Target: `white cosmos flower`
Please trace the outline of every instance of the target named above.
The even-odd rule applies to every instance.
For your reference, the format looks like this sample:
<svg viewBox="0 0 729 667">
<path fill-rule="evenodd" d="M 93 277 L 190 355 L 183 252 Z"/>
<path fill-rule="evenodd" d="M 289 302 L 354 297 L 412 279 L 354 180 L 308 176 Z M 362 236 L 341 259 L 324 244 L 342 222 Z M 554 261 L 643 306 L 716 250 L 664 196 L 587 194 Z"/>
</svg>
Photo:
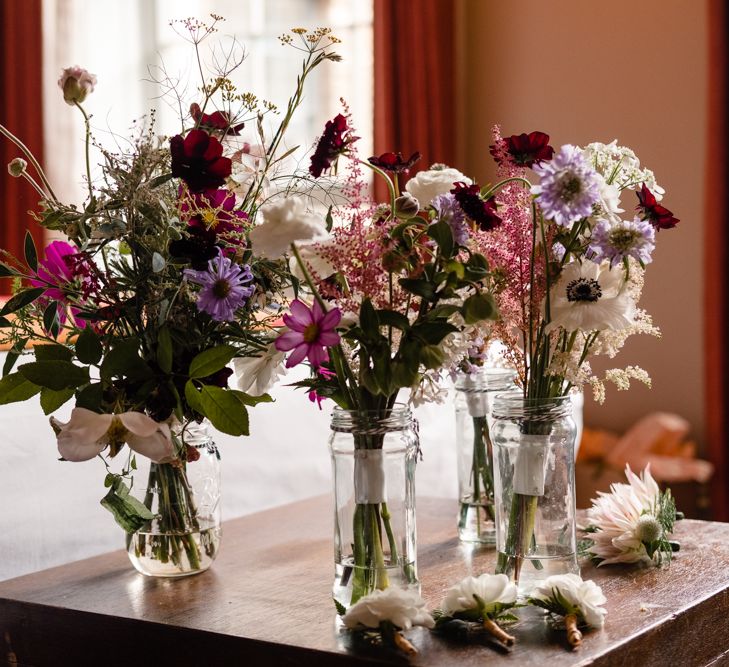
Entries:
<svg viewBox="0 0 729 667">
<path fill-rule="evenodd" d="M 323 219 L 307 210 L 306 201 L 300 196 L 288 196 L 273 203 L 262 206 L 260 210 L 264 220 L 262 224 L 256 226 L 250 231 L 249 236 L 254 254 L 271 259 L 276 259 L 286 253 L 294 242 L 308 241 L 326 238 L 327 233 Z"/>
<path fill-rule="evenodd" d="M 254 396 L 261 396 L 274 386 L 280 377 L 286 373 L 284 363 L 285 353 L 278 351 L 272 343 L 260 356 L 239 358 L 237 357 L 233 359 L 234 372 L 238 381 L 238 389 Z"/>
<path fill-rule="evenodd" d="M 655 518 L 655 512 L 659 502 L 660 491 L 647 466 L 638 478 L 627 465 L 626 470 L 627 483 L 612 483 L 610 493 L 600 492 L 588 511 L 588 523 L 596 529 L 590 536 L 594 542 L 589 551 L 601 561 L 600 565 L 624 563 L 652 562 L 641 539 L 642 535 L 641 521 L 647 516 Z"/>
<path fill-rule="evenodd" d="M 609 262 L 597 263 L 585 260 L 570 262 L 564 267 L 558 281 L 550 292 L 551 318 L 545 329 L 548 332 L 560 326 L 568 332 L 579 330 L 586 332 L 623 329 L 632 324 L 635 310 L 635 304 L 624 287 L 623 273 L 620 269 L 610 270 Z"/>
<path fill-rule="evenodd" d="M 450 616 L 457 612 L 473 609 L 478 609 L 479 605 L 474 595 L 479 597 L 486 605 L 486 611 L 489 612 L 489 606 L 494 606 L 498 603 L 511 605 L 517 602 L 517 586 L 504 574 L 482 574 L 477 578 L 470 576 L 465 578 L 459 583 L 448 590 L 441 605 L 441 609 L 446 615 Z"/>
<path fill-rule="evenodd" d="M 620 191 L 618 187 L 612 184 L 608 184 L 604 177 L 598 174 L 599 192 L 599 197 L 598 201 L 594 206 L 597 210 L 597 218 L 605 218 L 613 222 L 620 221 L 620 213 L 625 212 L 620 206 Z"/>
<path fill-rule="evenodd" d="M 531 597 L 545 601 L 552 601 L 558 604 L 558 600 L 554 597 L 556 592 L 569 604 L 570 608 L 563 607 L 565 614 L 576 613 L 590 626 L 594 628 L 602 628 L 607 611 L 603 606 L 607 601 L 600 587 L 591 580 L 583 580 L 579 575 L 573 574 L 551 575 L 532 591 Z"/>
<path fill-rule="evenodd" d="M 57 436 L 58 451 L 65 460 L 77 462 L 93 459 L 108 445 L 119 445 L 126 442 L 132 450 L 147 457 L 155 463 L 166 463 L 175 459 L 175 449 L 168 424 L 156 422 L 145 414 L 137 412 L 126 412 L 119 414 L 99 414 L 84 408 L 77 407 L 72 410 L 69 422 L 63 423 L 51 416 L 50 421 Z"/>
<path fill-rule="evenodd" d="M 360 599 L 353 605 L 349 609 L 343 617 L 343 621 L 347 627 L 352 629 L 360 627 L 378 628 L 381 622 L 388 621 L 401 630 L 406 630 L 418 625 L 433 629 L 435 621 L 425 608 L 426 604 L 417 592 L 396 587 L 389 587 L 383 590 L 376 590 Z"/>
<path fill-rule="evenodd" d="M 406 183 L 405 190 L 419 201 L 421 205 L 426 206 L 430 204 L 437 196 L 449 193 L 456 182 L 463 182 L 468 185 L 472 185 L 472 180 L 454 168 L 442 166 L 444 168 L 433 168 L 419 172 Z"/>
</svg>

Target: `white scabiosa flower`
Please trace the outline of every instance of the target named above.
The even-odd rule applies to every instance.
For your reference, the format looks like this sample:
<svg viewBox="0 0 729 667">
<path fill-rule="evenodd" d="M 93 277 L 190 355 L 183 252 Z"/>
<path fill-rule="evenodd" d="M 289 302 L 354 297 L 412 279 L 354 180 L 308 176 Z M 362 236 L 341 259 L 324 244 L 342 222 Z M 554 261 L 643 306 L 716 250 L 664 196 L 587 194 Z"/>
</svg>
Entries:
<svg viewBox="0 0 729 667">
<path fill-rule="evenodd" d="M 570 262 L 564 268 L 556 284 L 550 292 L 550 320 L 546 327 L 547 332 L 561 327 L 567 331 L 599 331 L 607 329 L 620 330 L 632 324 L 635 305 L 627 290 L 623 290 L 624 280 L 622 271 L 618 270 L 611 271 L 609 262 L 599 264 L 586 260 L 581 262 Z"/>
<path fill-rule="evenodd" d="M 470 186 L 473 181 L 456 169 L 442 165 L 434 165 L 428 170 L 421 171 L 408 181 L 405 187 L 406 191 L 418 200 L 421 206 L 429 205 L 440 195 L 448 194 L 454 187 L 455 183 L 462 182 Z"/>
<path fill-rule="evenodd" d="M 264 220 L 262 224 L 256 226 L 250 231 L 249 236 L 254 254 L 271 259 L 279 258 L 288 251 L 292 243 L 322 239 L 327 235 L 326 228 L 323 220 L 307 210 L 306 202 L 302 197 L 290 196 L 260 208 Z"/>
<path fill-rule="evenodd" d="M 535 588 L 530 598 L 530 603 L 543 608 L 554 614 L 564 616 L 569 641 L 572 646 L 580 646 L 582 635 L 577 626 L 580 622 L 594 628 L 602 628 L 607 611 L 603 606 L 607 601 L 599 586 L 590 580 L 583 580 L 579 575 L 573 574 L 551 575 Z"/>
<path fill-rule="evenodd" d="M 434 627 L 435 623 L 433 618 L 425 608 L 426 604 L 417 592 L 396 587 L 389 587 L 383 590 L 376 590 L 360 599 L 346 611 L 343 617 L 344 624 L 350 629 L 365 628 L 378 629 L 383 622 L 388 622 L 402 630 L 407 630 L 415 626 Z"/>
</svg>

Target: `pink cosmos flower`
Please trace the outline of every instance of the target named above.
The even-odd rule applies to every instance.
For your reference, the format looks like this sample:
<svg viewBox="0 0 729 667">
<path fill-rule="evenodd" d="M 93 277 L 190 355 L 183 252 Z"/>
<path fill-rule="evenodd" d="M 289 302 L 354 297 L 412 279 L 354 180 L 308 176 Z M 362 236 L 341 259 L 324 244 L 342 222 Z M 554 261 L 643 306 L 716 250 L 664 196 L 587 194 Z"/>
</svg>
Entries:
<svg viewBox="0 0 729 667">
<path fill-rule="evenodd" d="M 284 315 L 283 320 L 290 330 L 280 335 L 275 342 L 276 349 L 282 352 L 293 350 L 286 361 L 286 367 L 290 368 L 298 364 L 308 357 L 310 363 L 315 367 L 320 367 L 330 358 L 326 348 L 339 344 L 340 336 L 336 333 L 335 329 L 341 319 L 341 311 L 336 307 L 325 313 L 317 301 L 311 308 L 296 298 L 291 304 L 290 309 L 291 314 Z"/>
<path fill-rule="evenodd" d="M 45 259 L 40 261 L 37 270 L 37 279 L 30 279 L 31 284 L 35 287 L 45 288 L 45 292 L 42 298 L 46 303 L 57 301 L 58 321 L 63 325 L 66 321 L 66 306 L 70 303 L 63 286 L 73 283 L 79 277 L 75 261 L 78 251 L 76 247 L 63 241 L 54 241 L 47 246 L 45 253 Z M 86 324 L 84 319 L 75 320 L 77 326 L 84 328 Z M 76 308 L 71 307 L 71 312 L 74 316 L 80 311 Z"/>
</svg>

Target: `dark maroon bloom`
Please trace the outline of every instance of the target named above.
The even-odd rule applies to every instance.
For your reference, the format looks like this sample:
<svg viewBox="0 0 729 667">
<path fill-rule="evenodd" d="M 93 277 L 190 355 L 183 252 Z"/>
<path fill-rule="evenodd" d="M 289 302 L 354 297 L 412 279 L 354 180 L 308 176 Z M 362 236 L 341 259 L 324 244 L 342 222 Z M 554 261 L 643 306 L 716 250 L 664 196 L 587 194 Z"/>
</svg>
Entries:
<svg viewBox="0 0 729 667">
<path fill-rule="evenodd" d="M 323 133 L 312 156 L 309 171 L 311 175 L 318 178 L 324 171 L 328 170 L 337 159 L 346 152 L 347 148 L 359 138 L 352 135 L 346 117 L 339 113 L 335 118 L 327 122 Z"/>
<path fill-rule="evenodd" d="M 506 150 L 513 160 L 515 164 L 531 168 L 533 164 L 552 159 L 555 150 L 549 144 L 550 139 L 548 135 L 539 131 L 535 131 L 528 134 L 513 135 L 503 140 L 506 142 Z M 490 145 L 490 152 L 497 162 L 500 162 L 500 158 L 499 151 L 496 145 Z"/>
<path fill-rule="evenodd" d="M 215 373 L 200 380 L 204 385 L 211 385 L 223 388 L 228 388 L 228 379 L 233 373 L 233 369 L 225 367 Z"/>
<path fill-rule="evenodd" d="M 219 236 L 223 236 L 230 241 L 241 240 L 235 236 L 243 232 L 243 222 L 248 220 L 248 215 L 245 211 L 235 210 L 236 199 L 233 192 L 223 189 L 194 193 L 188 199 L 183 199 L 180 208 L 183 218 L 187 218 L 191 227 L 212 231 Z"/>
<path fill-rule="evenodd" d="M 653 193 L 642 183 L 641 190 L 636 193 L 639 200 L 639 204 L 636 208 L 642 216 L 642 219 L 649 221 L 652 226 L 658 231 L 675 227 L 681 221 L 674 216 L 670 210 L 658 203 Z"/>
<path fill-rule="evenodd" d="M 187 236 L 181 239 L 173 241 L 169 244 L 169 251 L 171 256 L 175 258 L 184 259 L 188 260 L 193 269 L 202 271 L 208 267 L 208 262 L 218 255 L 219 249 L 216 243 L 217 238 L 214 231 L 196 227 L 189 226 Z"/>
<path fill-rule="evenodd" d="M 414 164 L 420 160 L 421 154 L 418 152 L 413 153 L 408 160 L 404 160 L 401 153 L 386 152 L 378 156 L 373 156 L 368 159 L 369 163 L 385 171 L 398 174 L 403 173 L 407 173 Z"/>
<path fill-rule="evenodd" d="M 183 138 L 180 134 L 170 138 L 170 147 L 172 162 L 172 175 L 181 178 L 192 192 L 218 188 L 224 184 L 226 178 L 231 174 L 232 164 L 230 158 L 222 157 L 223 146 L 216 138 L 199 129 L 193 129 Z"/>
<path fill-rule="evenodd" d="M 202 112 L 200 107 L 196 102 L 190 105 L 190 113 L 198 128 L 221 131 L 224 135 L 232 135 L 237 136 L 243 128 L 245 124 L 241 123 L 233 125 L 229 114 L 224 111 L 215 111 L 211 114 L 206 114 Z"/>
<path fill-rule="evenodd" d="M 499 226 L 503 222 L 496 212 L 497 208 L 494 196 L 485 201 L 480 194 L 480 185 L 474 184 L 469 186 L 462 182 L 457 182 L 451 191 L 460 207 L 468 219 L 475 223 L 482 231 L 489 231 Z"/>
</svg>

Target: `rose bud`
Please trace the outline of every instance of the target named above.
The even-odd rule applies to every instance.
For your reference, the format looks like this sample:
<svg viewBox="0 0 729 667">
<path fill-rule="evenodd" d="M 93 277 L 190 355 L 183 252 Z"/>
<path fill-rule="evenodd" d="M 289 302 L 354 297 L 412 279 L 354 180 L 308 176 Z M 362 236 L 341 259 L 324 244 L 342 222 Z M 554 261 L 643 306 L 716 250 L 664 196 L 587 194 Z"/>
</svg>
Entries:
<svg viewBox="0 0 729 667">
<path fill-rule="evenodd" d="M 93 90 L 97 81 L 96 76 L 81 67 L 74 66 L 63 69 L 61 76 L 58 81 L 59 86 L 63 92 L 64 101 L 71 106 L 78 103 L 82 103 Z"/>
<path fill-rule="evenodd" d="M 414 196 L 406 192 L 395 200 L 395 215 L 399 218 L 407 219 L 417 215 L 420 209 L 420 203 Z"/>
<path fill-rule="evenodd" d="M 24 159 L 17 157 L 11 161 L 8 165 L 8 171 L 10 175 L 17 178 L 21 176 L 25 172 L 27 167 L 27 163 Z"/>
</svg>

